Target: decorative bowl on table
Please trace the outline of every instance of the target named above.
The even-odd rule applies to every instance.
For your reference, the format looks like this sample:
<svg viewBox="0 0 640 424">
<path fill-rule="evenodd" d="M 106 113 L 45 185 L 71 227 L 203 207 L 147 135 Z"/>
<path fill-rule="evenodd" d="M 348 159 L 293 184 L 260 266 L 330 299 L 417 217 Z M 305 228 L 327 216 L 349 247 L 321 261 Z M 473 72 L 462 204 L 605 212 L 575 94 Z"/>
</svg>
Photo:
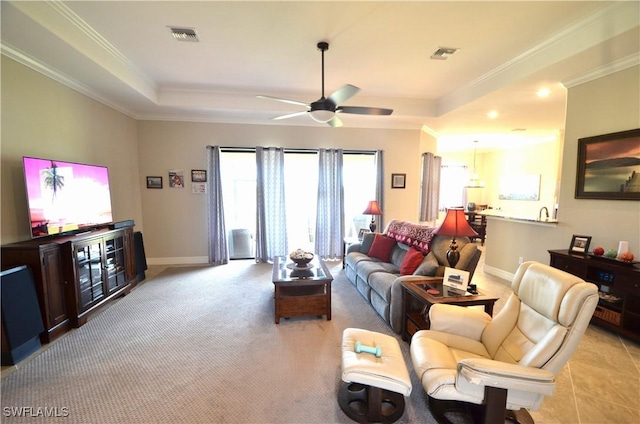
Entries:
<svg viewBox="0 0 640 424">
<path fill-rule="evenodd" d="M 305 251 L 301 249 L 297 249 L 296 251 L 292 252 L 289 256 L 291 260 L 295 263 L 297 268 L 308 268 L 309 264 L 314 258 L 314 254 L 310 252 Z"/>
</svg>

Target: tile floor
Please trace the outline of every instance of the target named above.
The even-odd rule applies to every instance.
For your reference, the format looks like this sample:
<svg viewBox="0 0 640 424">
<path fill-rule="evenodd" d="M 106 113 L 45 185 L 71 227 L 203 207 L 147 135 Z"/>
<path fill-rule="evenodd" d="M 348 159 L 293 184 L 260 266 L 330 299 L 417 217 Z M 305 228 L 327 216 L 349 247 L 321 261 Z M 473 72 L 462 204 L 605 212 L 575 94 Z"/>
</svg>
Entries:
<svg viewBox="0 0 640 424">
<path fill-rule="evenodd" d="M 545 399 L 539 411 L 531 411 L 531 415 L 537 424 L 557 423 L 570 424 L 640 423 L 640 344 L 617 335 L 594 325 L 590 325 L 577 350 L 557 377 L 556 391 L 554 395 Z M 500 309 L 510 291 L 510 282 L 483 272 L 482 258 L 472 279 L 479 287 L 500 296 L 495 311 Z"/>
</svg>

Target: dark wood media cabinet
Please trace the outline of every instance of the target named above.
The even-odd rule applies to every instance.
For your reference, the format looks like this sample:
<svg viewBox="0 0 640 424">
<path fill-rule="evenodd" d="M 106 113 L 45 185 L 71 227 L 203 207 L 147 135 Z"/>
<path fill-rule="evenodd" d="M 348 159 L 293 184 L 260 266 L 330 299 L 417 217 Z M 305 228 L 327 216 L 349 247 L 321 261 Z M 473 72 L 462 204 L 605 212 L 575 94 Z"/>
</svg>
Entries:
<svg viewBox="0 0 640 424">
<path fill-rule="evenodd" d="M 630 264 L 626 264 L 603 258 L 596 258 L 586 255 L 571 253 L 567 250 L 549 250 L 551 266 L 566 271 L 598 286 L 601 298 L 595 312 L 591 322 L 636 341 L 640 341 L 640 268 Z"/>
<path fill-rule="evenodd" d="M 1 264 L 3 269 L 26 264 L 32 269 L 45 330 L 40 336 L 42 343 L 48 343 L 73 327 L 79 327 L 85 323 L 89 315 L 115 298 L 127 294 L 136 282 L 133 236 L 133 227 L 127 227 L 116 229 L 101 229 L 82 234 L 32 240 L 5 245 L 1 247 Z"/>
</svg>

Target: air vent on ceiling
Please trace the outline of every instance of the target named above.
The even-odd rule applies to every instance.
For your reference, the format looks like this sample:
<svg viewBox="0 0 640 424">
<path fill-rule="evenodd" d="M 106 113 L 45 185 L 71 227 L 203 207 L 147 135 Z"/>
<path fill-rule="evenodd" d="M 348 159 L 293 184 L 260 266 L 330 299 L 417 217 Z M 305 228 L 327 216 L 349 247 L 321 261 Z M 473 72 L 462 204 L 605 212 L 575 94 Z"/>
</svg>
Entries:
<svg viewBox="0 0 640 424">
<path fill-rule="evenodd" d="M 196 31 L 192 28 L 188 28 L 170 27 L 170 32 L 171 30 L 172 35 L 176 40 L 181 41 L 198 42 L 199 40 Z"/>
<path fill-rule="evenodd" d="M 457 48 L 441 47 L 440 46 L 430 57 L 431 59 L 438 60 L 445 60 L 450 56 L 454 54 L 458 49 Z"/>
</svg>

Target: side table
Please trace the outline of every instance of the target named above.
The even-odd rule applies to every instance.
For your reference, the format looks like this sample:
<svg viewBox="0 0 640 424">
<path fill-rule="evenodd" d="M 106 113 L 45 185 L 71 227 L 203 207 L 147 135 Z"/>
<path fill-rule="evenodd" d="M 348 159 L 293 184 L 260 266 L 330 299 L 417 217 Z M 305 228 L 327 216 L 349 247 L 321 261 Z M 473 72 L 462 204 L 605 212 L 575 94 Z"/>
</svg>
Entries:
<svg viewBox="0 0 640 424">
<path fill-rule="evenodd" d="M 428 312 L 431 306 L 438 303 L 465 306 L 484 306 L 485 312 L 492 316 L 494 303 L 500 298 L 485 294 L 480 291 L 476 294 L 466 293 L 462 295 L 458 294 L 449 293 L 443 288 L 442 277 L 424 277 L 424 279 L 402 282 L 402 297 L 403 301 L 402 320 L 402 329 L 401 333 L 403 340 L 409 341 L 415 332 L 425 329 L 429 329 Z M 438 291 L 438 294 L 432 294 L 426 291 L 430 289 Z"/>
</svg>

